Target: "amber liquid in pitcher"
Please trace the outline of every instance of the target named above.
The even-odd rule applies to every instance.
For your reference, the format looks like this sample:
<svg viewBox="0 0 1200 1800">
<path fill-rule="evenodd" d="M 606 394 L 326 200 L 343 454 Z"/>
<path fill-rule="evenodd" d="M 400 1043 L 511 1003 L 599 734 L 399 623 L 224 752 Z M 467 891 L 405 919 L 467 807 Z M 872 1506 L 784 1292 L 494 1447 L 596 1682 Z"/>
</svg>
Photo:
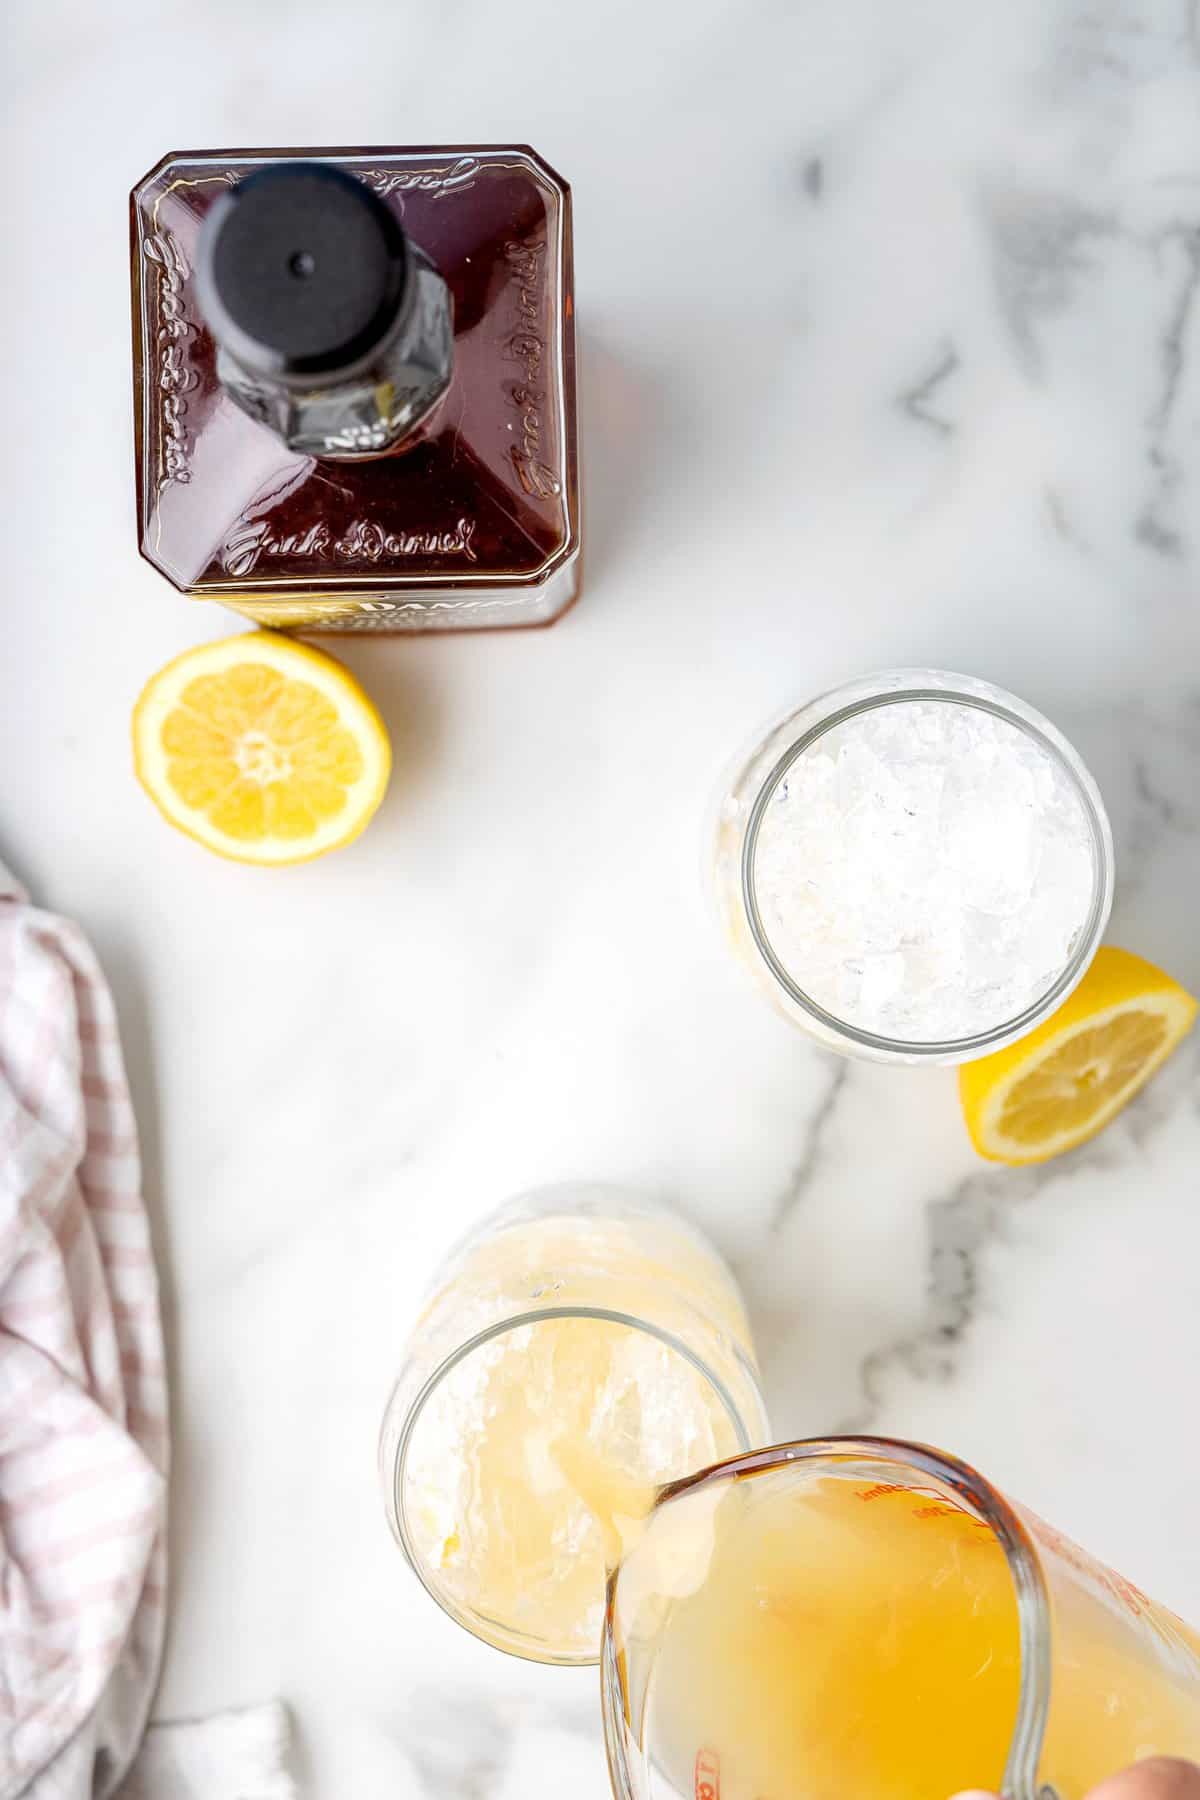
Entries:
<svg viewBox="0 0 1200 1800">
<path fill-rule="evenodd" d="M 812 1475 L 766 1452 L 731 1473 L 717 1469 L 686 1484 L 654 1514 L 614 1580 L 610 1599 L 612 1643 L 621 1709 L 642 1754 L 636 1800 L 931 1800 L 969 1789 L 1001 1791 L 1022 1679 L 1017 1600 L 1005 1553 L 991 1526 L 945 1493 L 849 1473 Z M 1075 1800 L 1116 1769 L 1150 1754 L 1200 1757 L 1200 1637 L 1069 1546 L 1082 1567 L 1127 1591 L 1154 1620 L 1165 1653 L 1149 1655 L 1087 1586 L 1056 1592 L 1054 1619 L 1058 1640 L 1042 1763 L 1056 1795 Z"/>
</svg>

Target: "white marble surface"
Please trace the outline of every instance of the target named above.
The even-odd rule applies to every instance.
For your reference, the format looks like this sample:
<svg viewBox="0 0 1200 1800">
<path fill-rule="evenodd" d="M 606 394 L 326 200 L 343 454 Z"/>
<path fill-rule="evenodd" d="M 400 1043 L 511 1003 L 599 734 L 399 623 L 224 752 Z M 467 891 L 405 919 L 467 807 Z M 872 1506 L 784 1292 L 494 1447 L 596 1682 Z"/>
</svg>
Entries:
<svg viewBox="0 0 1200 1800">
<path fill-rule="evenodd" d="M 47 901 L 85 921 L 118 988 L 163 1252 L 176 1382 L 173 1620 L 161 1715 L 285 1694 L 299 1719 L 306 1795 L 604 1800 L 594 1680 L 506 1661 L 444 1621 L 400 1564 L 375 1494 L 374 1430 L 418 1290 L 447 1239 L 511 1190 L 571 1175 L 633 1182 L 676 1198 L 724 1245 L 747 1286 L 780 1435 L 858 1426 L 930 1437 L 958 1451 L 1178 1610 L 1200 1618 L 1200 1045 L 1193 1045 L 1096 1147 L 1031 1176 L 984 1170 L 964 1141 L 951 1076 L 834 1063 L 774 1017 L 727 959 L 701 904 L 699 830 L 715 771 L 766 714 L 865 668 L 918 661 L 974 671 L 1022 692 L 1074 736 L 1104 788 L 1118 837 L 1119 891 L 1110 935 L 1200 985 L 1200 16 L 1189 0 L 839 0 L 446 4 L 9 0 L 2 12 L 6 226 L 5 622 L 0 680 L 0 850 Z M 166 148 L 231 143 L 530 139 L 575 185 L 584 382 L 589 585 L 577 611 L 550 633 L 347 646 L 395 734 L 399 769 L 380 821 L 352 851 L 293 873 L 254 873 L 212 860 L 161 825 L 128 772 L 127 715 L 141 681 L 172 654 L 237 622 L 178 599 L 134 553 L 124 192 Z"/>
</svg>

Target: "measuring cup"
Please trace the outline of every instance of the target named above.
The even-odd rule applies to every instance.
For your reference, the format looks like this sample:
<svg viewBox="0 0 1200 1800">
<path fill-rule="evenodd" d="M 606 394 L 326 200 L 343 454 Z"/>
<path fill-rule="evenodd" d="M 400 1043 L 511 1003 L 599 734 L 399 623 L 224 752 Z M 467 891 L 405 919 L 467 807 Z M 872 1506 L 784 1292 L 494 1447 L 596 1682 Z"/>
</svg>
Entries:
<svg viewBox="0 0 1200 1800">
<path fill-rule="evenodd" d="M 936 1800 L 969 1787 L 1001 1792 L 1010 1800 L 1079 1800 L 1096 1782 L 1145 1755 L 1166 1754 L 1200 1760 L 1200 1635 L 955 1459 L 919 1445 L 868 1438 L 804 1441 L 742 1455 L 662 1489 L 642 1536 L 609 1580 L 602 1657 L 604 1723 L 612 1787 L 617 1800 L 910 1800 Z"/>
</svg>

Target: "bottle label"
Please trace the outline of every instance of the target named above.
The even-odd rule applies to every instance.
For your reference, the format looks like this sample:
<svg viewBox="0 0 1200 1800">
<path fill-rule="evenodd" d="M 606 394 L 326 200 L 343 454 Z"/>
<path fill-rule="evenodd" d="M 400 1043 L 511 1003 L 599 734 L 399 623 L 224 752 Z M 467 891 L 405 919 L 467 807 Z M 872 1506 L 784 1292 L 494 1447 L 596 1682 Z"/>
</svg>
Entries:
<svg viewBox="0 0 1200 1800">
<path fill-rule="evenodd" d="M 224 605 L 259 624 L 281 630 L 308 629 L 321 631 L 402 633 L 548 623 L 558 616 L 575 594 L 575 567 L 568 566 L 540 591 L 540 605 L 533 611 L 529 594 L 500 588 L 417 599 L 383 593 L 345 594 L 332 599 L 318 596 L 284 599 L 260 598 L 252 594 L 210 594 Z"/>
</svg>

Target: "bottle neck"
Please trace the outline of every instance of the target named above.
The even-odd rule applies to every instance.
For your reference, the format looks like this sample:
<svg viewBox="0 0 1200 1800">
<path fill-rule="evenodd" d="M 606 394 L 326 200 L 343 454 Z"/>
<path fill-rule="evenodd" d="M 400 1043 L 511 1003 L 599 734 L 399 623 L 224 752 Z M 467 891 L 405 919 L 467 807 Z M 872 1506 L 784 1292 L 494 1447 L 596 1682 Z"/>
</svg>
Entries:
<svg viewBox="0 0 1200 1800">
<path fill-rule="evenodd" d="M 404 306 L 392 327 L 371 351 L 347 366 L 314 374 L 291 371 L 264 375 L 246 367 L 229 344 L 219 345 L 216 373 L 226 393 L 241 410 L 274 433 L 291 451 L 325 460 L 370 459 L 399 452 L 427 433 L 450 385 L 453 368 L 453 322 L 451 297 L 444 281 L 423 254 L 411 245 L 412 269 Z"/>
</svg>

